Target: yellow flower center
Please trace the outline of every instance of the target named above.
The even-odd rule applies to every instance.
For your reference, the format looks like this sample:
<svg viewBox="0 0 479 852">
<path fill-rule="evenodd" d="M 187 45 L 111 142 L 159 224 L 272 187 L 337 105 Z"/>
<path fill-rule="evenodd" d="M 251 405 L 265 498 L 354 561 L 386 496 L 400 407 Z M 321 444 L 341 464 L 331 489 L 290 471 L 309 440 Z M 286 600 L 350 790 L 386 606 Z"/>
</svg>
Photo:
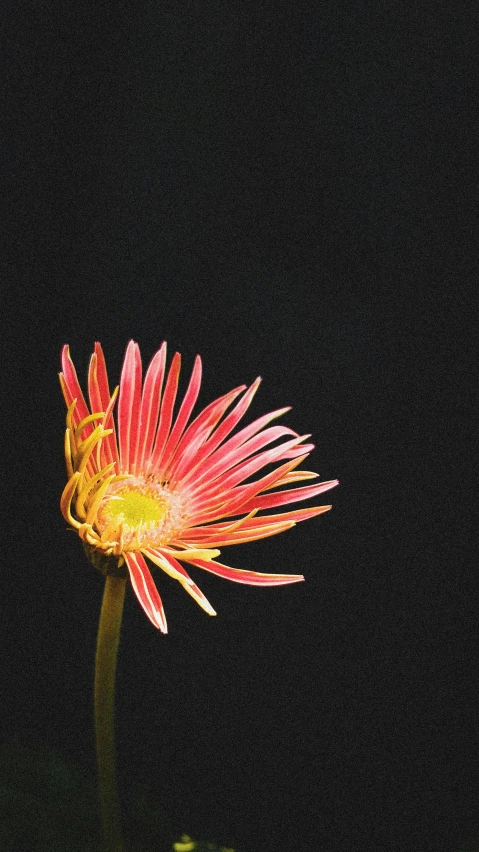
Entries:
<svg viewBox="0 0 479 852">
<path fill-rule="evenodd" d="M 157 498 L 148 494 L 140 493 L 134 490 L 125 490 L 123 494 L 111 498 L 111 516 L 123 520 L 130 526 L 135 526 L 142 523 L 151 524 L 160 522 L 164 520 L 168 510 L 167 501 L 162 497 Z"/>
<path fill-rule="evenodd" d="M 183 501 L 178 493 L 170 491 L 166 485 L 148 480 L 143 477 L 131 477 L 111 484 L 99 506 L 96 519 L 96 525 L 102 540 L 105 544 L 113 542 L 121 543 L 121 550 L 132 551 L 150 547 L 157 548 L 163 546 L 176 537 L 184 525 L 185 509 Z"/>
</svg>

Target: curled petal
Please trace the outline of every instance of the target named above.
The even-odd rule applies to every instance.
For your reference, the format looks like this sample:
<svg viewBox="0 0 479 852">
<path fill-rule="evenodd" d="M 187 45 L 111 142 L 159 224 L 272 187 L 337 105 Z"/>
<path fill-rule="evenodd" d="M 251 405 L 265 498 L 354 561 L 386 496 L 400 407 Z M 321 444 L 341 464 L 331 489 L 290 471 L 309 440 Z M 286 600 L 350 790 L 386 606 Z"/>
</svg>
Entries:
<svg viewBox="0 0 479 852">
<path fill-rule="evenodd" d="M 71 514 L 71 504 L 81 476 L 80 472 L 76 471 L 72 476 L 67 483 L 62 493 L 60 500 L 60 509 L 65 520 L 74 528 L 79 529 L 81 525 Z"/>
<path fill-rule="evenodd" d="M 106 493 L 111 482 L 116 478 L 114 474 L 105 478 L 94 494 L 93 499 L 89 508 L 85 519 L 87 524 L 94 524 L 96 517 L 101 501 Z"/>
<path fill-rule="evenodd" d="M 111 482 L 114 477 L 108 477 L 114 465 L 110 464 L 91 477 L 78 491 L 75 504 L 75 509 L 79 516 L 85 516 L 87 501 L 89 505 L 91 501 L 91 493 L 104 481 L 107 476 Z"/>
<path fill-rule="evenodd" d="M 98 454 L 97 467 L 99 468 L 106 463 L 115 463 L 116 472 L 119 473 L 120 469 L 117 439 L 115 426 L 112 413 L 119 390 L 119 385 L 114 390 L 108 403 L 105 409 L 105 415 L 102 424 L 105 430 L 103 439 L 98 446 Z"/>
<path fill-rule="evenodd" d="M 104 463 L 118 462 L 118 456 L 115 429 L 111 413 L 118 391 L 118 387 L 111 396 L 109 386 L 104 357 L 100 344 L 96 343 L 94 352 L 91 357 L 88 375 L 88 390 L 91 412 L 105 411 L 103 425 L 112 429 L 112 434 L 107 437 L 101 446 L 101 458 L 98 462 L 98 468 Z"/>
<path fill-rule="evenodd" d="M 73 462 L 72 457 L 73 453 L 72 448 L 72 442 L 71 431 L 68 427 L 65 431 L 64 448 L 65 459 L 67 472 L 67 478 L 70 479 L 74 472 L 73 467 Z"/>
<path fill-rule="evenodd" d="M 192 558 L 200 558 L 209 561 L 220 555 L 220 551 L 216 549 L 202 548 L 174 549 L 173 548 L 161 547 L 161 553 L 170 555 L 179 559 L 186 560 Z"/>
<path fill-rule="evenodd" d="M 92 423 L 96 420 L 100 420 L 104 417 L 104 413 L 101 411 L 97 411 L 96 413 L 90 414 L 86 417 L 82 419 L 75 429 L 74 435 L 75 441 L 81 440 L 81 433 L 86 426 L 88 424 Z M 89 430 L 87 434 L 91 434 L 91 430 Z"/>
</svg>

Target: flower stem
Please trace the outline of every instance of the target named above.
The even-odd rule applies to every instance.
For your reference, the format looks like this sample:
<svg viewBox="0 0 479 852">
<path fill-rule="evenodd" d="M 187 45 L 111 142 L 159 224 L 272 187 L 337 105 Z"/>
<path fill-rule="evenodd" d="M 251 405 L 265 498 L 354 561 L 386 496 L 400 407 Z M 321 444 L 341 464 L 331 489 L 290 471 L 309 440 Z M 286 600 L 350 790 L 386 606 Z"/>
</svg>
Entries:
<svg viewBox="0 0 479 852">
<path fill-rule="evenodd" d="M 123 847 L 120 822 L 120 813 L 116 790 L 114 734 L 114 707 L 116 667 L 126 583 L 126 579 L 108 574 L 106 578 L 98 631 L 95 667 L 94 696 L 94 706 L 99 794 L 103 826 L 105 852 L 123 852 Z"/>
</svg>

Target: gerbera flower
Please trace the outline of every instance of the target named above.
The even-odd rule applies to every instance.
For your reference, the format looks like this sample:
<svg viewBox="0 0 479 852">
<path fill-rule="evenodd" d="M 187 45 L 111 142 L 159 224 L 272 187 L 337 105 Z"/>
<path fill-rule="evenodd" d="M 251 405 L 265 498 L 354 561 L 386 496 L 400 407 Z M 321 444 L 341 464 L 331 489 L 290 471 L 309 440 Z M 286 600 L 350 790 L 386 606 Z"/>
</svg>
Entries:
<svg viewBox="0 0 479 852">
<path fill-rule="evenodd" d="M 256 540 L 285 531 L 301 521 L 329 510 L 330 505 L 262 514 L 268 510 L 313 497 L 337 485 L 337 480 L 281 490 L 301 481 L 317 478 L 317 474 L 296 469 L 315 446 L 286 426 L 267 426 L 290 408 L 282 408 L 261 417 L 234 434 L 234 430 L 248 408 L 259 385 L 259 378 L 248 388 L 243 384 L 211 403 L 190 422 L 191 415 L 200 390 L 202 361 L 197 356 L 189 384 L 175 417 L 173 417 L 180 370 L 180 355 L 176 353 L 166 374 L 166 344 L 154 355 L 143 380 L 139 346 L 131 340 L 126 350 L 119 387 L 110 393 L 104 355 L 97 342 L 88 367 L 88 405 L 81 389 L 67 346 L 63 347 L 60 380 L 68 410 L 65 449 L 68 481 L 61 498 L 61 510 L 66 521 L 77 531 L 93 564 L 107 574 L 128 571 L 135 594 L 151 622 L 166 634 L 167 626 L 162 603 L 145 558 L 176 580 L 210 616 L 216 612 L 183 567 L 183 562 L 236 582 L 257 585 L 279 585 L 303 581 L 303 575 L 271 574 L 233 568 L 216 561 L 222 547 Z M 118 396 L 116 423 L 112 413 Z M 269 468 L 258 479 L 251 478 L 265 468 Z"/>
</svg>

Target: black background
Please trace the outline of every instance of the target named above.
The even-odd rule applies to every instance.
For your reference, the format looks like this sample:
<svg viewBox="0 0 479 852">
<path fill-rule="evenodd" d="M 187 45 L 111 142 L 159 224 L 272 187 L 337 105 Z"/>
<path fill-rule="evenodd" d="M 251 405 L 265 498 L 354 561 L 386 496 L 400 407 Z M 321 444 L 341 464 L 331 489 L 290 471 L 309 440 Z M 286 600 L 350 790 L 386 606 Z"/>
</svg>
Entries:
<svg viewBox="0 0 479 852">
<path fill-rule="evenodd" d="M 3 197 L 7 200 L 2 267 L 2 653 L 5 741 L 49 748 L 93 772 L 92 672 L 102 579 L 86 562 L 78 539 L 66 528 L 57 506 L 65 478 L 62 453 L 64 408 L 56 377 L 61 346 L 67 341 L 83 381 L 94 340 L 103 342 L 112 383 L 117 382 L 127 340 L 139 341 L 145 366 L 164 339 L 183 355 L 183 389 L 197 352 L 205 362 L 201 404 L 260 374 L 264 380 L 248 416 L 292 404 L 285 422 L 299 432 L 311 432 L 317 446 L 307 467 L 342 483 L 330 496 L 334 510 L 279 537 L 224 552 L 226 563 L 239 567 L 306 574 L 306 583 L 278 589 L 251 589 L 198 573 L 194 576 L 219 613 L 211 620 L 168 577 L 155 574 L 170 626 L 167 638 L 154 631 L 130 592 L 123 623 L 117 702 L 119 773 L 125 797 L 136 784 L 149 785 L 176 827 L 242 852 L 377 850 L 476 850 L 479 842 L 477 563 L 471 473 L 477 354 L 473 300 L 477 279 L 477 13 L 475 4 L 321 2 L 313 5 L 144 2 L 137 4 L 29 4 L 4 17 Z"/>
</svg>

